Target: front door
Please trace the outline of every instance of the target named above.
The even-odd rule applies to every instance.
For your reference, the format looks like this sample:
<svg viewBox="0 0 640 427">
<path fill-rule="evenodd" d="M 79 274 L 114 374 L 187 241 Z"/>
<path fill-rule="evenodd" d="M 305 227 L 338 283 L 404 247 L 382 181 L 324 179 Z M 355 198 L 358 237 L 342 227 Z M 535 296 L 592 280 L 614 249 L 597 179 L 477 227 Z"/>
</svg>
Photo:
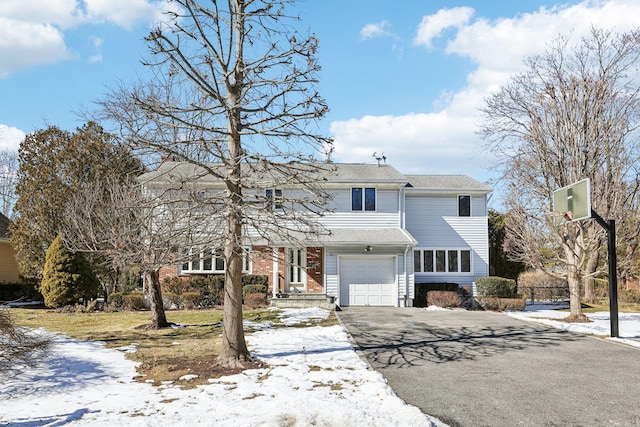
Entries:
<svg viewBox="0 0 640 427">
<path fill-rule="evenodd" d="M 306 274 L 305 270 L 306 266 L 306 251 L 303 249 L 287 248 L 287 292 L 306 292 Z"/>
</svg>

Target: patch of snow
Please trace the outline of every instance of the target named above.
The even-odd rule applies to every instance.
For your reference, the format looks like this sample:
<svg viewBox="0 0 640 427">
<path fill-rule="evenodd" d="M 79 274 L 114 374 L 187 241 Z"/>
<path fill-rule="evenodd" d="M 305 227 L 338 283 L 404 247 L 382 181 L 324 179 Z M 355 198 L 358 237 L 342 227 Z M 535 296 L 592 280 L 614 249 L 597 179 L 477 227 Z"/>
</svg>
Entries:
<svg viewBox="0 0 640 427">
<path fill-rule="evenodd" d="M 570 313 L 541 307 L 539 310 L 530 310 L 523 312 L 510 312 L 505 314 L 523 320 L 534 321 L 563 330 L 579 333 L 606 337 L 610 336 L 610 312 L 603 312 L 587 313 L 586 316 L 592 321 L 588 323 L 572 323 L 564 322 L 563 319 L 567 317 Z M 640 347 L 640 313 L 618 313 L 618 320 L 619 338 L 607 338 L 612 340 L 634 346 Z"/>
<path fill-rule="evenodd" d="M 75 426 L 114 425 L 181 425 L 260 426 L 292 425 L 305 426 L 446 426 L 398 398 L 380 373 L 373 370 L 359 358 L 350 344 L 347 333 L 341 326 L 317 327 L 267 329 L 247 335 L 247 343 L 253 355 L 267 363 L 269 367 L 244 371 L 239 374 L 209 380 L 209 384 L 186 390 L 170 382 L 159 387 L 135 381 L 136 363 L 127 359 L 121 350 L 105 348 L 103 343 L 80 341 L 57 335 L 50 355 L 39 367 L 25 370 L 20 374 L 0 383 L 0 394 L 3 400 L 0 416 L 0 424 L 49 426 L 71 424 Z M 287 321 L 305 321 L 328 317 L 328 311 L 284 309 L 281 317 Z"/>
</svg>

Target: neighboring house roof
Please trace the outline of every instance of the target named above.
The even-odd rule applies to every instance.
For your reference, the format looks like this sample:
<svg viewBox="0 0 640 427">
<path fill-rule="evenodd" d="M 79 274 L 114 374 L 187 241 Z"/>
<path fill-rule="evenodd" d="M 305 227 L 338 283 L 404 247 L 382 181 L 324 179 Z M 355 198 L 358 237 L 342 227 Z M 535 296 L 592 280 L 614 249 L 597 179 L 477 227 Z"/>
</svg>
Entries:
<svg viewBox="0 0 640 427">
<path fill-rule="evenodd" d="M 456 192 L 465 191 L 485 193 L 491 192 L 492 188 L 488 185 L 480 182 L 466 175 L 406 175 L 408 182 L 407 188 L 425 191 L 424 190 L 436 192 Z"/>
<path fill-rule="evenodd" d="M 9 239 L 9 224 L 10 220 L 4 215 L 0 212 L 0 239 Z"/>
</svg>

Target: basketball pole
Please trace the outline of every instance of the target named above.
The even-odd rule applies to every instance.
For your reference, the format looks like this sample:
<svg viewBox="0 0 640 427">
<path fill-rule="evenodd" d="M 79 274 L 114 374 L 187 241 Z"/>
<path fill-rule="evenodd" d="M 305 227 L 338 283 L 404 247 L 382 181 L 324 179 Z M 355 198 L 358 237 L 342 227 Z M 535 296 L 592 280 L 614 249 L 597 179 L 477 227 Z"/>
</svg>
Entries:
<svg viewBox="0 0 640 427">
<path fill-rule="evenodd" d="M 610 321 L 611 337 L 619 338 L 618 307 L 617 273 L 616 237 L 615 232 L 615 220 L 609 220 L 606 223 L 592 208 L 591 213 L 591 218 L 595 219 L 607 232 L 608 240 L 608 273 L 610 313 Z"/>
</svg>

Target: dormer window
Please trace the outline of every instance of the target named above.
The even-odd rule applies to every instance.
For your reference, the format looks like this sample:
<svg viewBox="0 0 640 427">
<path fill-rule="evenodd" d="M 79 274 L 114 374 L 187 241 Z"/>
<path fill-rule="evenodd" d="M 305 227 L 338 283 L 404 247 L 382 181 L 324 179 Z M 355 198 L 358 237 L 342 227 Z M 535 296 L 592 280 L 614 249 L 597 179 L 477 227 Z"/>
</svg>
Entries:
<svg viewBox="0 0 640 427">
<path fill-rule="evenodd" d="M 376 189 L 371 187 L 367 188 L 358 187 L 356 188 L 352 188 L 352 211 L 376 211 Z"/>
</svg>

